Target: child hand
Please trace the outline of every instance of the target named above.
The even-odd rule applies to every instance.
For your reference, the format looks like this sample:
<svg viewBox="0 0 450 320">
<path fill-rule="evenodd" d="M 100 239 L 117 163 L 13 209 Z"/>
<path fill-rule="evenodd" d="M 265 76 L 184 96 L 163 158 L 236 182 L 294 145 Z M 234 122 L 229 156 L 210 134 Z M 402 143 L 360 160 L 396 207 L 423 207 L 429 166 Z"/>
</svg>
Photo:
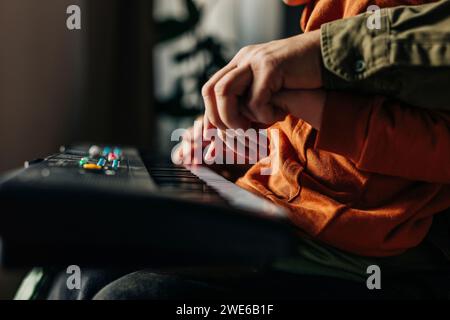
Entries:
<svg viewBox="0 0 450 320">
<path fill-rule="evenodd" d="M 223 131 L 217 129 L 213 127 L 206 127 L 207 131 L 206 138 L 203 134 L 203 120 L 199 117 L 193 127 L 186 130 L 182 137 L 182 142 L 172 151 L 172 159 L 173 163 L 178 165 L 203 164 L 253 164 L 262 158 L 267 156 L 269 151 L 269 141 L 266 130 L 254 130 L 254 134 L 249 134 L 249 132 L 244 132 L 240 133 L 230 129 Z"/>
</svg>

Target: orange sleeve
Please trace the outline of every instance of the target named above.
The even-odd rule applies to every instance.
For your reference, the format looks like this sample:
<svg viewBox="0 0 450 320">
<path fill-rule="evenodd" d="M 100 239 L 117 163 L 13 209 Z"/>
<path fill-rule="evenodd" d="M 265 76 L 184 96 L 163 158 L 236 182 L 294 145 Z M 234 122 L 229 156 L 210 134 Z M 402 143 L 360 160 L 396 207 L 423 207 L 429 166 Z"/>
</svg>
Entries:
<svg viewBox="0 0 450 320">
<path fill-rule="evenodd" d="M 353 161 L 360 170 L 414 180 L 436 183 L 450 183 L 450 113 L 413 108 L 400 102 L 382 97 L 365 96 L 339 92 L 329 92 L 324 112 L 322 125 L 316 143 L 316 147 L 323 150 L 339 154 Z"/>
</svg>

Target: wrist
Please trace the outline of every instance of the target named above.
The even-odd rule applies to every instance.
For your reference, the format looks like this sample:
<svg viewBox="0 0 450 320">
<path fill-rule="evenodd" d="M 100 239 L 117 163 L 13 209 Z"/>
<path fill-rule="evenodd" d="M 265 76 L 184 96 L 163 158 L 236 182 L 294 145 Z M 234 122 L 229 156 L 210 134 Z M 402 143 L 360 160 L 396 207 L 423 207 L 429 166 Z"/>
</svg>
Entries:
<svg viewBox="0 0 450 320">
<path fill-rule="evenodd" d="M 314 80 L 314 86 L 310 89 L 315 89 L 323 87 L 323 75 L 324 65 L 322 57 L 321 40 L 321 30 L 314 30 L 316 31 L 309 32 L 304 34 L 307 40 L 307 44 L 309 48 L 309 56 L 307 60 L 310 65 L 311 71 L 311 75 Z"/>
</svg>

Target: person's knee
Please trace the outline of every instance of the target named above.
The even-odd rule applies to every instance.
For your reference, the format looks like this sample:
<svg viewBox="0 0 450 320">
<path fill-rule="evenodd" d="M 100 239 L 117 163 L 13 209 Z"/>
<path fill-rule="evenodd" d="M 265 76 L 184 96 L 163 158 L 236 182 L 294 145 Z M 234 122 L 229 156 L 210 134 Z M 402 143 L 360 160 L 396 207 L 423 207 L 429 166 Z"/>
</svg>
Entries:
<svg viewBox="0 0 450 320">
<path fill-rule="evenodd" d="M 159 274 L 147 271 L 139 271 L 127 275 L 109 284 L 102 289 L 94 296 L 94 300 L 163 300 L 176 299 L 199 298 L 206 298 L 219 295 L 222 290 L 201 282 L 189 280 L 173 275 Z"/>
</svg>

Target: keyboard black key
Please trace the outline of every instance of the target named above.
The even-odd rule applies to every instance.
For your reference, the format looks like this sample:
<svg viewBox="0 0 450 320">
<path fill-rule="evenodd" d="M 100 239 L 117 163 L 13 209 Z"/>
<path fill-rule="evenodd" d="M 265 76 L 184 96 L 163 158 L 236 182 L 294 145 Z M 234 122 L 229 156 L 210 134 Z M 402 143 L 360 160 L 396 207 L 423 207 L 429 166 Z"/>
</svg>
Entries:
<svg viewBox="0 0 450 320">
<path fill-rule="evenodd" d="M 150 173 L 152 177 L 159 178 L 168 178 L 172 177 L 187 178 L 197 178 L 198 180 L 198 177 L 197 177 L 191 173 L 175 173 L 161 172 L 157 172 L 151 171 Z"/>
<path fill-rule="evenodd" d="M 160 189 L 165 192 L 170 191 L 176 193 L 181 193 L 187 191 L 193 191 L 204 192 L 205 190 L 205 185 L 202 183 L 172 183 L 174 182 L 158 183 L 157 181 L 157 185 L 161 188 Z"/>
<path fill-rule="evenodd" d="M 156 182 L 159 183 L 181 183 L 200 184 L 205 184 L 199 178 L 195 177 L 167 177 L 155 176 L 151 175 Z"/>
</svg>

